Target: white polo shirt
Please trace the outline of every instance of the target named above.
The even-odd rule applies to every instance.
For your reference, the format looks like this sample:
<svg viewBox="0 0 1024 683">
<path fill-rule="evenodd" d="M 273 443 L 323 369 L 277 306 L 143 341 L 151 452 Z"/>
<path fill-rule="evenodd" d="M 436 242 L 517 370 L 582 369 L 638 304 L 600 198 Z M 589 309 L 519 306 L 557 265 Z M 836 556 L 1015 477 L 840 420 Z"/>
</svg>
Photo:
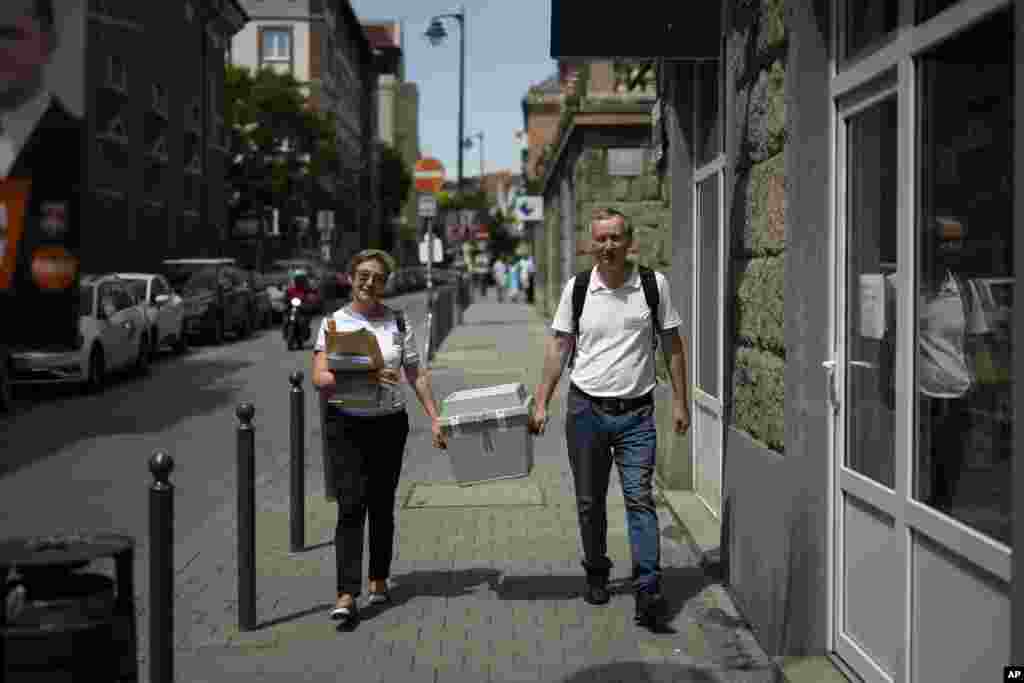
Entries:
<svg viewBox="0 0 1024 683">
<path fill-rule="evenodd" d="M 575 359 L 570 381 L 583 391 L 594 396 L 629 399 L 643 396 L 656 387 L 655 357 L 652 351 L 652 330 L 651 313 L 644 294 L 638 270 L 635 265 L 621 288 L 610 289 L 605 285 L 596 266 L 592 270 L 581 319 Z M 655 272 L 660 300 L 659 318 L 663 333 L 681 327 L 682 321 L 671 300 L 668 282 L 661 273 Z M 572 294 L 575 281 L 575 275 L 565 286 L 551 326 L 554 331 L 574 334 L 572 316 Z"/>
</svg>

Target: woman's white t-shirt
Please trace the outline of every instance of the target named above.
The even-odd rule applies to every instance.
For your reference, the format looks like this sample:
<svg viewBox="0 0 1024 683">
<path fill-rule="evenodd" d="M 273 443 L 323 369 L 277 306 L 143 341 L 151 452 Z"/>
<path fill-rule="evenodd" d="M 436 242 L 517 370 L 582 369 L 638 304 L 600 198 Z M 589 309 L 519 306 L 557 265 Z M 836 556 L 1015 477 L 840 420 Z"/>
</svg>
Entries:
<svg viewBox="0 0 1024 683">
<path fill-rule="evenodd" d="M 335 373 L 337 383 L 335 398 L 356 400 L 363 404 L 369 400 L 377 404 L 375 409 L 338 407 L 345 414 L 364 416 L 384 415 L 402 411 L 407 406 L 404 386 L 407 382 L 401 368 L 418 368 L 420 361 L 412 325 L 406 318 L 404 337 L 400 334 L 394 312 L 388 308 L 382 317 L 372 319 L 350 310 L 347 306 L 322 320 L 314 347 L 315 351 L 323 352 L 326 347 L 326 335 L 328 320 L 334 320 L 337 332 L 354 332 L 364 328 L 375 335 L 386 367 L 399 371 L 400 383 L 394 386 L 376 383 L 372 373 L 356 372 Z"/>
</svg>

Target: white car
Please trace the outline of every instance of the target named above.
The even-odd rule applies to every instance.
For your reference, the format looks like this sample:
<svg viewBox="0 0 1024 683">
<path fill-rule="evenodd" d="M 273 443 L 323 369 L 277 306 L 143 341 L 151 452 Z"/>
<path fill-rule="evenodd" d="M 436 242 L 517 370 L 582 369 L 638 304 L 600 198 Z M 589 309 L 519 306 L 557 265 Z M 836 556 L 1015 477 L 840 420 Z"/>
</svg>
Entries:
<svg viewBox="0 0 1024 683">
<path fill-rule="evenodd" d="M 78 384 L 88 391 L 96 391 L 102 388 L 108 372 L 130 367 L 142 375 L 148 369 L 149 359 L 148 327 L 145 315 L 126 282 L 113 275 L 82 276 L 80 286 L 80 308 L 78 345 L 73 349 L 34 349 L 14 348 L 11 354 L 12 384 L 38 384 L 71 383 Z"/>
<path fill-rule="evenodd" d="M 157 274 L 135 273 L 117 273 L 116 275 L 127 283 L 133 294 L 141 304 L 147 320 L 151 356 L 155 357 L 158 350 L 165 345 L 171 346 L 176 353 L 183 353 L 187 350 L 188 344 L 185 332 L 185 301 L 172 290 L 166 278 Z"/>
</svg>

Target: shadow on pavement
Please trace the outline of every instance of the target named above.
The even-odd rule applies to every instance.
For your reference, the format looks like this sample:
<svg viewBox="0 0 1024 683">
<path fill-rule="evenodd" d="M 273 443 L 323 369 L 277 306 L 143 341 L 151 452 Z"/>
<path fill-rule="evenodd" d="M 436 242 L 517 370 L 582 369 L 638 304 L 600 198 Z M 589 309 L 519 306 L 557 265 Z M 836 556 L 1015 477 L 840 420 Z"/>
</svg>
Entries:
<svg viewBox="0 0 1024 683">
<path fill-rule="evenodd" d="M 155 369 L 143 377 L 119 376 L 99 395 L 82 396 L 71 386 L 44 386 L 19 388 L 26 393 L 13 414 L 0 421 L 0 452 L 5 453 L 0 465 L 0 477 L 10 474 L 27 465 L 58 453 L 64 448 L 81 440 L 120 434 L 148 434 L 161 432 L 186 419 L 211 412 L 231 402 L 244 387 L 244 383 L 223 382 L 224 378 L 236 374 L 251 363 L 228 360 L 195 360 L 188 361 L 185 373 L 176 368 Z"/>
<path fill-rule="evenodd" d="M 674 663 L 634 662 L 625 661 L 606 664 L 586 668 L 552 683 L 697 683 L 722 681 L 721 675 L 703 668 Z M 765 669 L 765 682 L 783 680 L 771 669 Z"/>
<path fill-rule="evenodd" d="M 317 614 L 326 612 L 334 607 L 333 603 L 322 603 L 313 607 L 267 621 L 258 623 L 257 630 L 261 630 Z"/>
</svg>

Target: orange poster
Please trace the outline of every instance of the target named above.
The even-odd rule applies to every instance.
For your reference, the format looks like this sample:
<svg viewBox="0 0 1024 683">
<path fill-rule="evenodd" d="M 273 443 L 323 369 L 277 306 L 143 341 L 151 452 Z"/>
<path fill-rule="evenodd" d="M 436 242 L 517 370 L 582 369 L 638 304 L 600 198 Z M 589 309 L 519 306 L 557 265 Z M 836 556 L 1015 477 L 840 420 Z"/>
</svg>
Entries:
<svg viewBox="0 0 1024 683">
<path fill-rule="evenodd" d="M 31 184 L 30 180 L 9 178 L 0 180 L 0 290 L 9 290 L 12 286 L 16 269 L 18 249 L 24 230 L 26 208 Z"/>
</svg>

